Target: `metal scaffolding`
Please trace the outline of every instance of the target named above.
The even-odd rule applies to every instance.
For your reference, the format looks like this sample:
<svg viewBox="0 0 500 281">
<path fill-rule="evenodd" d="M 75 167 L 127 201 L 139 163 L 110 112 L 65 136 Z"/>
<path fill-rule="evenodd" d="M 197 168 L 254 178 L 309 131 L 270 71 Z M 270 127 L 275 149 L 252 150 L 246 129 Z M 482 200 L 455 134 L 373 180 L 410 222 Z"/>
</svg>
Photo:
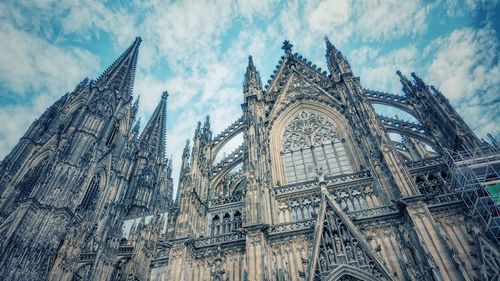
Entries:
<svg viewBox="0 0 500 281">
<path fill-rule="evenodd" d="M 461 151 L 446 151 L 445 157 L 451 176 L 451 182 L 450 189 L 455 192 L 459 192 L 463 200 L 469 209 L 474 218 L 483 223 L 489 235 L 500 244 L 500 159 L 500 149 L 494 141 L 492 146 L 487 144 L 483 146 L 472 149 Z"/>
</svg>

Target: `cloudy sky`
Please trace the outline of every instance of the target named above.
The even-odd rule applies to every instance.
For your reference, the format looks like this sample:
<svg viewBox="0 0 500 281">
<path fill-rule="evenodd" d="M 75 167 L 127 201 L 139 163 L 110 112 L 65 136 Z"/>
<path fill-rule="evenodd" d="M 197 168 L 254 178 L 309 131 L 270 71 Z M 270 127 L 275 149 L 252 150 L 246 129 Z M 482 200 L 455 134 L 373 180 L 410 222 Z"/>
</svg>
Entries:
<svg viewBox="0 0 500 281">
<path fill-rule="evenodd" d="M 86 77 L 95 78 L 139 35 L 142 40 L 134 91 L 135 95 L 141 95 L 141 116 L 144 124 L 165 90 L 169 90 L 168 153 L 173 155 L 176 176 L 185 139 L 192 137 L 197 122 L 210 113 L 214 131 L 218 133 L 241 115 L 242 83 L 248 55 L 252 55 L 265 84 L 283 52 L 280 48 L 284 39 L 289 39 L 294 45 L 294 50 L 325 69 L 323 36 L 327 36 L 346 56 L 365 87 L 400 94 L 402 89 L 394 72 L 399 69 L 408 75 L 413 71 L 443 92 L 481 138 L 488 132 L 498 133 L 500 89 L 499 39 L 500 25 L 500 4 L 496 1 L 461 0 L 423 1 L 377 0 L 287 1 L 243 0 L 235 1 L 113 1 L 105 2 L 90 0 L 9 0 L 0 2 L 0 158 L 4 157 L 14 146 L 33 120 L 58 98 Z M 385 114 L 397 114 L 394 110 Z"/>
</svg>

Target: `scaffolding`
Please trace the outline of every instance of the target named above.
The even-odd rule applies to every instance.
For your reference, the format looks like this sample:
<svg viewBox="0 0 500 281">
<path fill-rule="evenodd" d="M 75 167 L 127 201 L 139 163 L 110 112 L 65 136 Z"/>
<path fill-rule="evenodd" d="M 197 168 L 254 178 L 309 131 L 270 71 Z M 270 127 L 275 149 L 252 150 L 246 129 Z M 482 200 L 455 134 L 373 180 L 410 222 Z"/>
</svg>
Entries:
<svg viewBox="0 0 500 281">
<path fill-rule="evenodd" d="M 492 145 L 486 144 L 482 146 L 467 150 L 459 151 L 446 151 L 445 157 L 451 176 L 450 191 L 459 193 L 462 199 L 470 211 L 472 216 L 484 225 L 489 235 L 499 244 L 500 237 L 500 149 L 494 141 Z"/>
</svg>

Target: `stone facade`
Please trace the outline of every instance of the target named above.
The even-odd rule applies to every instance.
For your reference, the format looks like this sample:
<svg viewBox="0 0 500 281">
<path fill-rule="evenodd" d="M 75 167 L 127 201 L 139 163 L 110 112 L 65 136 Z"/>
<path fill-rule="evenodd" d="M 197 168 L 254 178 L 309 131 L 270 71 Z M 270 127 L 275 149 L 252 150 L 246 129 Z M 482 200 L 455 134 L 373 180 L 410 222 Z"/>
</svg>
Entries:
<svg viewBox="0 0 500 281">
<path fill-rule="evenodd" d="M 450 176 L 442 157 L 445 150 L 458 150 L 483 145 L 439 91 L 412 73 L 412 81 L 398 71 L 405 95 L 396 95 L 364 89 L 343 55 L 326 38 L 326 57 L 329 73 L 318 68 L 300 55 L 292 52 L 292 43 L 283 42 L 284 53 L 265 88 L 250 56 L 244 80 L 242 116 L 220 134 L 214 136 L 208 118 L 196 128 L 192 144 L 188 141 L 182 153 L 181 170 L 176 198 L 172 200 L 171 162 L 164 158 L 165 140 L 166 92 L 141 135 L 134 123 L 138 105 L 130 99 L 139 38 L 98 80 L 83 82 L 71 93 L 65 95 L 36 121 L 0 166 L 1 216 L 0 276 L 7 280 L 218 280 L 288 280 L 498 280 L 500 257 L 498 245 L 471 216 L 458 195 L 449 189 Z M 377 115 L 372 104 L 389 105 L 410 113 L 419 120 L 418 124 Z M 133 226 L 128 239 L 120 239 L 123 219 L 154 214 L 149 223 L 143 218 Z M 243 134 L 243 143 L 221 160 L 217 156 L 228 141 Z M 388 133 L 402 134 L 401 141 L 390 140 Z"/>
</svg>

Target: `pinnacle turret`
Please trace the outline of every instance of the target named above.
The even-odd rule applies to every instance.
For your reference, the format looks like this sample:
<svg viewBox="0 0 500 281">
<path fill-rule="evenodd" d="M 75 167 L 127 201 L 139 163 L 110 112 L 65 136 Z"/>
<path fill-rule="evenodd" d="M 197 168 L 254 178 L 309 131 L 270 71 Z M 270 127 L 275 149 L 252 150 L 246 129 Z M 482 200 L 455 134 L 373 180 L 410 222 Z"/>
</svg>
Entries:
<svg viewBox="0 0 500 281">
<path fill-rule="evenodd" d="M 413 85 L 412 84 L 407 78 L 404 74 L 401 73 L 401 71 L 397 70 L 396 73 L 400 78 L 400 81 L 403 87 L 403 91 L 406 95 L 410 95 L 412 93 L 412 89 Z"/>
<path fill-rule="evenodd" d="M 139 49 L 141 38 L 137 37 L 129 48 L 114 62 L 106 70 L 96 81 L 96 86 L 103 87 L 107 87 L 119 92 L 122 97 L 128 99 L 132 92 L 133 85 Z"/>
<path fill-rule="evenodd" d="M 140 137 L 139 142 L 139 148 L 143 151 L 148 151 L 148 155 L 154 155 L 164 157 L 165 152 L 166 132 L 167 103 L 168 93 L 164 91 L 161 99 L 145 127 Z"/>
<path fill-rule="evenodd" d="M 262 84 L 260 76 L 253 62 L 252 56 L 249 56 L 247 69 L 245 75 L 245 81 L 244 79 L 243 87 L 244 95 L 247 96 L 257 95 L 258 93 L 262 91 Z"/>
<path fill-rule="evenodd" d="M 133 119 L 134 121 L 137 114 L 139 107 L 140 95 L 135 99 L 134 103 L 131 108 L 131 122 Z"/>
<path fill-rule="evenodd" d="M 346 58 L 343 55 L 329 40 L 325 35 L 326 53 L 327 65 L 333 78 L 337 80 L 343 75 L 347 74 L 352 73 L 350 65 Z"/>
</svg>

